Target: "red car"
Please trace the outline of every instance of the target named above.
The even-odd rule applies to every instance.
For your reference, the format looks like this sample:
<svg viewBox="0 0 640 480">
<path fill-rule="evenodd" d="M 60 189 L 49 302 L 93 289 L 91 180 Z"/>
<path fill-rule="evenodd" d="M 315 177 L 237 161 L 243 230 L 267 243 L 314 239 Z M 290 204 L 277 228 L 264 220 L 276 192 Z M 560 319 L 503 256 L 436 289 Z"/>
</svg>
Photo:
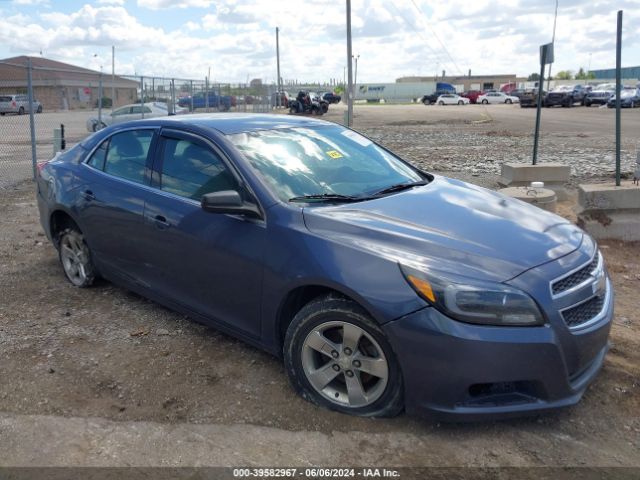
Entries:
<svg viewBox="0 0 640 480">
<path fill-rule="evenodd" d="M 467 98 L 471 101 L 469 102 L 473 104 L 477 103 L 477 99 L 479 96 L 484 94 L 486 92 L 479 90 L 469 90 L 471 91 L 464 92 L 459 95 L 466 98 Z"/>
</svg>

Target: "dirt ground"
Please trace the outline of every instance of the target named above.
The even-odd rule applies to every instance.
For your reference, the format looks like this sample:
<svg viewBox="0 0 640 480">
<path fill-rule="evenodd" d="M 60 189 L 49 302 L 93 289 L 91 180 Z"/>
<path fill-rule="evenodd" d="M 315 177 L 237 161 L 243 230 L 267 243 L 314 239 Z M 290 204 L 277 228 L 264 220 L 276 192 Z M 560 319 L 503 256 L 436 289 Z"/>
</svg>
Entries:
<svg viewBox="0 0 640 480">
<path fill-rule="evenodd" d="M 323 460 L 330 465 L 345 462 L 355 466 L 376 460 L 381 465 L 428 466 L 640 466 L 640 244 L 603 241 L 601 245 L 616 291 L 616 314 L 611 334 L 612 346 L 602 371 L 581 402 L 573 408 L 533 418 L 473 424 L 445 424 L 401 415 L 392 419 L 366 419 L 350 417 L 320 409 L 299 398 L 289 386 L 280 360 L 104 281 L 89 289 L 77 289 L 65 280 L 54 249 L 48 242 L 40 226 L 31 182 L 0 191 L 0 416 L 20 419 L 43 415 L 58 419 L 94 418 L 133 427 L 147 421 L 173 429 L 187 425 L 213 425 L 241 432 L 250 427 L 258 428 L 265 442 L 297 438 L 319 436 L 341 444 L 340 455 Z M 447 167 L 440 169 L 463 179 L 491 186 L 495 179 L 495 170 L 478 173 L 458 167 L 454 160 L 427 154 L 436 151 L 456 152 L 448 134 L 440 135 L 445 128 L 458 136 L 496 137 L 491 132 L 519 145 L 525 126 L 510 126 L 507 120 L 490 120 L 482 124 L 442 119 L 437 124 L 417 123 L 425 111 L 411 105 L 413 120 L 388 119 L 386 107 L 363 107 L 355 111 L 362 130 L 379 135 L 382 142 L 410 154 L 417 163 L 435 162 Z M 580 139 L 576 130 L 586 130 L 580 124 L 568 127 L 547 143 L 567 149 Z M 305 465 L 317 458 L 303 448 L 288 461 Z M 487 159 L 496 153 L 495 145 L 476 145 L 476 155 Z M 396 140 L 402 136 L 429 139 L 421 154 L 419 142 L 409 145 Z M 238 445 L 240 464 L 252 464 L 252 452 Z M 573 201 L 560 203 L 560 213 L 573 220 Z M 13 439 L 0 424 L 0 445 Z M 154 446 L 144 444 L 139 447 L 142 456 Z M 607 173 L 593 178 L 605 182 Z M 625 136 L 626 145 L 632 144 L 631 136 Z M 168 464 L 180 464 L 169 457 Z"/>
</svg>

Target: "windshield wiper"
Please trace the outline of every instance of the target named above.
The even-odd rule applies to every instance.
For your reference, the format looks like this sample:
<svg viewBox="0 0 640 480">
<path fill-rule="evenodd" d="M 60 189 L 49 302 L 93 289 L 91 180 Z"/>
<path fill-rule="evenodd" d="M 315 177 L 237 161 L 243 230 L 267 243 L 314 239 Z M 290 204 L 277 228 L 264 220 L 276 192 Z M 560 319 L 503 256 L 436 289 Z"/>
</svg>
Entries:
<svg viewBox="0 0 640 480">
<path fill-rule="evenodd" d="M 427 185 L 429 183 L 426 179 L 421 181 L 413 182 L 396 184 L 381 190 L 375 193 L 374 195 L 377 196 L 383 195 L 400 191 L 408 189 L 419 186 Z"/>
<path fill-rule="evenodd" d="M 371 197 L 359 197 L 351 196 L 329 193 L 324 193 L 320 194 L 314 194 L 299 196 L 294 197 L 289 199 L 289 202 L 300 202 L 309 200 L 313 200 L 334 201 L 347 203 L 350 202 L 356 202 L 366 200 Z"/>
</svg>

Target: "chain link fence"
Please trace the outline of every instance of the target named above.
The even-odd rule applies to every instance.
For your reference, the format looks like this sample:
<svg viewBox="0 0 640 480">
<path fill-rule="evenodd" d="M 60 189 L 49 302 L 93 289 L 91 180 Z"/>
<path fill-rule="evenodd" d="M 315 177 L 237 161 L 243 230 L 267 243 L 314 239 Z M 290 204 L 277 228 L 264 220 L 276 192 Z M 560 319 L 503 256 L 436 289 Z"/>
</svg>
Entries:
<svg viewBox="0 0 640 480">
<path fill-rule="evenodd" d="M 111 124 L 135 119 L 162 116 L 225 111 L 234 112 L 272 112 L 278 110 L 276 86 L 254 82 L 247 84 L 224 84 L 201 79 L 166 78 L 149 76 L 119 76 L 67 65 L 62 69 L 59 63 L 36 57 L 18 57 L 0 63 L 0 191 L 34 176 L 37 163 L 51 158 L 66 144 L 67 149 L 93 132 Z"/>
</svg>

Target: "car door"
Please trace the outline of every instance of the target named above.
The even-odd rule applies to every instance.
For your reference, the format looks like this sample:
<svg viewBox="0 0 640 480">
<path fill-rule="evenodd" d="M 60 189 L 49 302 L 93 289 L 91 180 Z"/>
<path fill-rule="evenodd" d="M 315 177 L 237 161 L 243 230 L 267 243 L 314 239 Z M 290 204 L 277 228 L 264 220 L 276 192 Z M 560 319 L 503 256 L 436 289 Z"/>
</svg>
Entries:
<svg viewBox="0 0 640 480">
<path fill-rule="evenodd" d="M 260 335 L 260 298 L 262 287 L 262 267 L 266 230 L 264 221 L 233 215 L 208 213 L 201 208 L 200 199 L 205 193 L 228 190 L 241 190 L 235 170 L 217 147 L 202 137 L 179 131 L 165 129 L 160 137 L 153 168 L 153 193 L 146 200 L 144 211 L 144 244 L 149 246 L 145 256 L 146 278 L 156 291 L 165 297 L 194 311 L 252 336 Z"/>
<path fill-rule="evenodd" d="M 146 248 L 138 242 L 138 236 L 143 225 L 144 199 L 150 180 L 150 152 L 154 141 L 155 129 L 139 128 L 118 132 L 105 139 L 90 155 L 86 162 L 80 166 L 79 173 L 81 184 L 78 193 L 77 209 L 79 223 L 100 269 L 138 283 L 141 276 L 140 251 Z"/>
</svg>

